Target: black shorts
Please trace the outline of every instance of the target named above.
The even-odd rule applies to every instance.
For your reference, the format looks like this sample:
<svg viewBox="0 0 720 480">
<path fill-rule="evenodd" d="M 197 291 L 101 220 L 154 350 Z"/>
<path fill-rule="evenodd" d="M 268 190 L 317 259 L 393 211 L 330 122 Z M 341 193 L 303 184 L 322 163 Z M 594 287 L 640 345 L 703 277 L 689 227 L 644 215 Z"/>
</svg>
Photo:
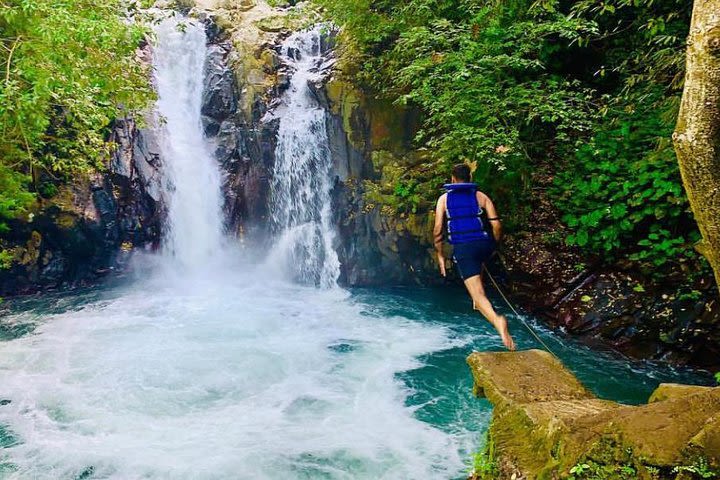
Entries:
<svg viewBox="0 0 720 480">
<path fill-rule="evenodd" d="M 453 259 L 457 266 L 461 277 L 464 280 L 480 274 L 482 271 L 484 263 L 492 256 L 496 248 L 495 242 L 491 240 L 481 240 L 465 243 L 453 245 Z"/>
</svg>

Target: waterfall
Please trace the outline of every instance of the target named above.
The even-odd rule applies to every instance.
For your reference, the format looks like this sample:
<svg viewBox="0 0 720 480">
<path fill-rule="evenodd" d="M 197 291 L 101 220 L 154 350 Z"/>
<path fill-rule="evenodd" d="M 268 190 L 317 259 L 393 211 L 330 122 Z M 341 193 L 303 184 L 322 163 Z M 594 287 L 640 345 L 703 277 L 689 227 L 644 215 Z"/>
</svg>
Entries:
<svg viewBox="0 0 720 480">
<path fill-rule="evenodd" d="M 331 192 L 333 185 L 332 164 L 326 127 L 326 113 L 314 97 L 308 84 L 321 78 L 319 68 L 323 61 L 321 49 L 322 27 L 317 27 L 296 33 L 285 39 L 281 49 L 281 57 L 292 73 L 289 87 L 283 95 L 276 149 L 276 159 L 271 187 L 271 217 L 278 239 L 276 245 L 293 277 L 301 281 L 327 287 L 334 286 L 339 275 L 340 263 L 333 247 L 335 233 L 332 222 Z"/>
<path fill-rule="evenodd" d="M 162 161 L 165 174 L 164 180 L 168 214 L 164 248 L 167 255 L 185 267 L 200 267 L 220 252 L 223 238 L 223 223 L 221 211 L 221 177 L 218 165 L 211 152 L 204 136 L 201 121 L 201 111 L 207 50 L 205 29 L 201 23 L 175 15 L 162 21 L 156 28 L 157 43 L 154 49 L 155 78 L 158 96 L 156 111 Z"/>
</svg>

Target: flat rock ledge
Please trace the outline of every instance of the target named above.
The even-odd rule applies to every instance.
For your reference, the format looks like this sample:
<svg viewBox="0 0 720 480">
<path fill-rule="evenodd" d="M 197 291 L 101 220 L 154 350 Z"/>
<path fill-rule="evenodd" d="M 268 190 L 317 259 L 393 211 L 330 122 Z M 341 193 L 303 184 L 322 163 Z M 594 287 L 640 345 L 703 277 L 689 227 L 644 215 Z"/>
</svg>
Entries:
<svg viewBox="0 0 720 480">
<path fill-rule="evenodd" d="M 662 384 L 652 395 L 647 405 L 629 406 L 596 398 L 551 354 L 538 350 L 516 352 L 473 352 L 467 360 L 473 374 L 475 395 L 487 398 L 494 406 L 487 447 L 493 467 L 477 478 L 516 479 L 558 479 L 562 478 L 589 479 L 671 479 L 720 478 L 703 476 L 720 472 L 720 388 Z"/>
</svg>

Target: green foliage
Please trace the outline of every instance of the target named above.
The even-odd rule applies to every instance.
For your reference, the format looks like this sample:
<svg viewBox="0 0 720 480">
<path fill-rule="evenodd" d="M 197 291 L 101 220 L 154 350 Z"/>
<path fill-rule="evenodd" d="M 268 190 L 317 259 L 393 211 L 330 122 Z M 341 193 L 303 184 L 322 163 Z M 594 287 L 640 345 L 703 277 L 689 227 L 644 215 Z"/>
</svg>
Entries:
<svg viewBox="0 0 720 480">
<path fill-rule="evenodd" d="M 720 476 L 720 472 L 713 470 L 709 465 L 706 459 L 701 457 L 696 460 L 692 465 L 684 466 L 677 466 L 673 468 L 673 473 L 688 473 L 700 478 L 707 479 L 717 478 Z"/>
<path fill-rule="evenodd" d="M 333 21 L 343 25 L 344 58 L 355 81 L 379 95 L 421 110 L 423 122 L 416 136 L 416 145 L 428 148 L 432 158 L 407 175 L 430 164 L 437 165 L 434 178 L 436 187 L 447 181 L 450 165 L 462 161 L 476 162 L 474 177 L 491 195 L 500 197 L 515 213 L 523 210 L 532 153 L 544 151 L 557 142 L 569 144 L 591 128 L 594 109 L 591 105 L 592 91 L 575 80 L 548 68 L 555 42 L 570 44 L 593 32 L 593 25 L 581 18 L 573 18 L 551 9 L 532 9 L 530 1 L 483 3 L 466 0 L 454 2 L 432 0 L 392 1 L 317 0 Z"/>
<path fill-rule="evenodd" d="M 718 373 L 715 373 L 715 378 L 716 382 L 720 385 L 720 372 L 716 372 Z"/>
<path fill-rule="evenodd" d="M 148 68 L 137 58 L 137 50 L 146 32 L 141 26 L 128 22 L 125 17 L 134 6 L 119 0 L 99 2 L 87 0 L 3 0 L 0 4 L 0 29 L 3 33 L 0 54 L 3 75 L 0 85 L 0 229 L 4 226 L 3 220 L 23 214 L 32 203 L 40 177 L 48 177 L 61 181 L 99 169 L 111 146 L 106 141 L 111 121 L 119 115 L 131 114 L 145 107 L 152 96 Z M 44 189 L 43 195 L 52 195 L 52 190 Z"/>
<path fill-rule="evenodd" d="M 578 464 L 571 468 L 570 471 L 571 474 L 581 476 L 591 470 L 591 466 L 588 464 L 584 463 L 582 464 Z"/>
<path fill-rule="evenodd" d="M 12 254 L 6 250 L 0 250 L 0 269 L 4 269 L 10 267 L 12 263 Z"/>
<path fill-rule="evenodd" d="M 716 478 L 720 475 L 710 467 L 706 459 L 699 457 L 690 465 L 681 465 L 673 467 L 671 472 L 669 468 L 664 471 L 654 466 L 632 463 L 605 464 L 589 460 L 581 461 L 569 470 L 569 480 L 633 480 L 641 478 L 648 478 L 655 479 L 666 478 L 674 477 L 681 472 L 690 478 L 709 479 Z"/>
<path fill-rule="evenodd" d="M 1 220 L 5 218 L 11 218 L 21 213 L 30 205 L 34 198 L 32 194 L 27 191 L 28 176 L 4 164 L 0 161 L 0 233 L 6 232 L 8 226 Z"/>
<path fill-rule="evenodd" d="M 437 187 L 447 180 L 450 165 L 462 160 L 475 164 L 474 180 L 493 197 L 505 219 L 527 222 L 534 218 L 529 207 L 533 172 L 546 171 L 557 175 L 550 192 L 570 232 L 566 242 L 607 260 L 631 262 L 656 275 L 701 261 L 690 246 L 699 237 L 687 206 L 670 137 L 676 119 L 684 71 L 684 50 L 692 4 L 683 0 L 583 0 L 576 2 L 513 0 L 506 2 L 478 2 L 471 0 L 315 0 L 330 19 L 341 26 L 342 63 L 345 74 L 370 93 L 420 111 L 422 122 L 415 139 L 416 147 L 428 152 L 426 162 L 405 165 L 402 183 L 381 187 L 388 203 L 406 205 L 409 198 L 421 198 L 406 208 L 415 211 L 437 195 Z"/>
<path fill-rule="evenodd" d="M 625 259 L 635 262 L 647 273 L 660 277 L 683 265 L 702 261 L 691 246 L 700 238 L 689 211 L 670 137 L 675 124 L 684 69 L 684 41 L 687 35 L 691 5 L 678 0 L 648 1 L 611 0 L 607 2 L 585 0 L 574 5 L 572 14 L 585 16 L 598 24 L 600 36 L 586 39 L 590 45 L 603 52 L 606 61 L 596 73 L 593 82 L 600 88 L 613 93 L 602 97 L 602 122 L 598 123 L 595 134 L 566 161 L 565 171 L 558 174 L 552 192 L 567 224 L 573 232 L 565 241 L 611 260 Z"/>
<path fill-rule="evenodd" d="M 583 463 L 579 463 L 570 469 L 569 480 L 579 480 L 583 479 L 592 480 L 632 480 L 640 478 L 636 469 L 632 464 L 614 465 L 603 465 L 589 460 Z"/>
<path fill-rule="evenodd" d="M 471 478 L 484 479 L 492 479 L 497 477 L 498 469 L 495 459 L 494 443 L 488 434 L 486 436 L 485 446 L 473 454 L 470 474 Z"/>
<path fill-rule="evenodd" d="M 427 165 L 422 158 L 400 159 L 385 151 L 376 151 L 373 155 L 374 166 L 381 175 L 380 181 L 365 181 L 365 193 L 366 203 L 381 207 L 384 213 L 390 215 L 418 213 L 433 208 L 440 192 L 437 186 L 442 180 L 438 180 L 438 170 L 433 163 Z M 422 165 L 411 172 L 403 162 Z"/>
<path fill-rule="evenodd" d="M 557 175 L 552 193 L 567 225 L 575 231 L 565 241 L 612 258 L 626 254 L 650 272 L 661 274 L 664 268 L 696 258 L 692 245 L 699 237 L 692 225 L 687 201 L 682 188 L 676 159 L 669 139 L 672 129 L 655 111 L 639 110 L 633 113 L 619 115 L 586 144 L 577 149 L 572 167 Z"/>
<path fill-rule="evenodd" d="M 37 192 L 41 197 L 46 198 L 51 198 L 55 196 L 58 192 L 58 188 L 56 184 L 51 182 L 46 181 L 39 184 L 37 188 Z"/>
</svg>

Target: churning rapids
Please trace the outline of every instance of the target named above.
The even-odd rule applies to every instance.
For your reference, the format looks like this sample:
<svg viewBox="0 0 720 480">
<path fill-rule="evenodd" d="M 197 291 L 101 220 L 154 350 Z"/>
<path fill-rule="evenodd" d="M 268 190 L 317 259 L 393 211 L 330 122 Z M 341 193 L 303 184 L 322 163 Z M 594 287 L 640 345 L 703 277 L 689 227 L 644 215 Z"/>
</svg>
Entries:
<svg viewBox="0 0 720 480">
<path fill-rule="evenodd" d="M 294 182 L 274 185 L 275 195 L 293 195 L 293 184 L 302 186 L 305 204 L 279 201 L 274 217 L 280 250 L 300 257 L 298 275 L 284 276 L 288 264 L 271 255 L 264 261 L 247 262 L 223 234 L 219 170 L 202 136 L 200 102 L 206 46 L 202 27 L 173 17 L 160 25 L 155 53 L 158 101 L 169 216 L 164 253 L 140 258 L 135 280 L 123 285 L 23 302 L 0 325 L 0 478 L 23 479 L 436 479 L 463 478 L 470 454 L 479 447 L 490 414 L 488 403 L 471 398 L 471 383 L 463 358 L 473 349 L 500 349 L 498 338 L 471 311 L 461 292 L 422 290 L 345 290 L 332 286 L 337 270 L 327 209 L 327 179 L 303 179 L 300 175 L 329 175 L 327 151 L 300 151 L 296 147 L 323 149 L 322 112 L 304 97 L 309 65 L 301 56 L 312 53 L 313 31 L 290 38 L 296 75 L 286 101 L 289 124 L 280 127 L 281 172 Z M 573 345 L 562 345 L 546 331 L 544 337 L 589 386 L 602 395 L 625 401 L 641 401 L 659 380 L 678 379 L 679 374 L 650 367 L 635 367 Z M 520 347 L 534 346 L 514 320 Z M 283 279 L 310 277 L 310 286 Z"/>
</svg>

